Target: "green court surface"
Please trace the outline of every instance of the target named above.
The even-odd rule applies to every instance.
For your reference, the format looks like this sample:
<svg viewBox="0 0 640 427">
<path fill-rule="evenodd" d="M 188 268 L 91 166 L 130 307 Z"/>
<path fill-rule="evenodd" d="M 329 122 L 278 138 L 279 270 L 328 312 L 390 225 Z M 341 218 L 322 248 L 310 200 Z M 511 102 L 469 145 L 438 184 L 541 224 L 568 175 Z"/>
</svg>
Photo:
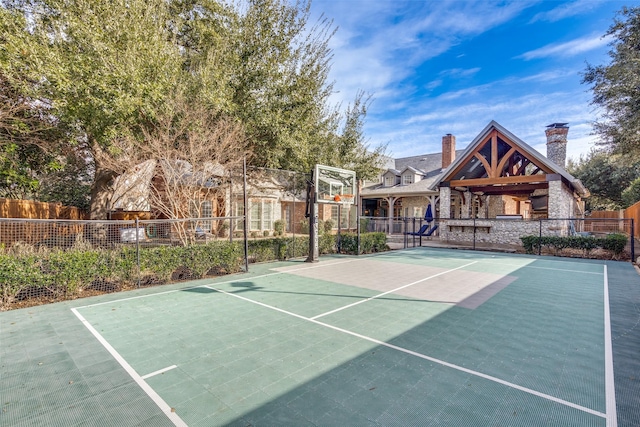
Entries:
<svg viewBox="0 0 640 427">
<path fill-rule="evenodd" d="M 256 265 L 247 273 L 0 313 L 0 426 L 142 425 L 237 426 L 633 426 L 640 425 L 639 353 L 640 277 L 628 263 L 420 248 L 368 256 L 328 256 L 313 264 L 295 261 Z"/>
</svg>

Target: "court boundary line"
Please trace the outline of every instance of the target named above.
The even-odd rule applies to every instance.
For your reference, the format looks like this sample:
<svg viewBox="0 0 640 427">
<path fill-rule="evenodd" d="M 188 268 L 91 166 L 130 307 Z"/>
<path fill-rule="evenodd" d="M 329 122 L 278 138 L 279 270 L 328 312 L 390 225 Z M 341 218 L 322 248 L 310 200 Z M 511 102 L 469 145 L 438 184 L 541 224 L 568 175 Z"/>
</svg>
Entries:
<svg viewBox="0 0 640 427">
<path fill-rule="evenodd" d="M 464 265 L 442 272 L 432 275 L 427 277 L 399 287 L 367 298 L 347 305 L 315 316 L 310 318 L 312 321 L 317 319 L 343 310 L 384 296 L 389 294 L 431 279 L 437 277 L 441 276 L 448 273 L 459 270 L 465 267 L 478 263 L 480 261 L 474 261 Z"/>
<path fill-rule="evenodd" d="M 605 386 L 606 408 L 606 423 L 607 427 L 617 427 L 617 411 L 615 393 L 615 382 L 613 362 L 612 340 L 610 310 L 609 298 L 608 273 L 607 266 L 605 263 L 604 268 L 604 320 L 605 325 L 604 330 L 605 340 Z"/>
<path fill-rule="evenodd" d="M 176 427 L 189 427 L 179 416 L 159 395 L 128 363 L 102 335 L 78 312 L 76 308 L 70 309 L 82 323 L 100 343 L 125 370 L 129 375 L 138 385 L 152 400 L 167 417 Z"/>
<path fill-rule="evenodd" d="M 217 292 L 230 296 L 279 312 L 349 335 L 389 348 L 456 370 L 503 385 L 571 408 L 606 419 L 608 415 L 599 411 L 540 392 L 514 383 L 457 365 L 420 353 L 351 331 L 310 318 L 272 306 L 229 292 L 210 286 L 204 286 Z"/>
</svg>

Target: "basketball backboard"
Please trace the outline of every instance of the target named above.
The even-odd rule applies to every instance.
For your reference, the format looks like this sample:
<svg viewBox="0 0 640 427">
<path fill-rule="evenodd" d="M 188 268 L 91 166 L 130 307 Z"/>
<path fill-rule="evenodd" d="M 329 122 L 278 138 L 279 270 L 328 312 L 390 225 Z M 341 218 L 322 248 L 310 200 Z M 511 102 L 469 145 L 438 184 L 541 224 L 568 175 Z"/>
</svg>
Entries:
<svg viewBox="0 0 640 427">
<path fill-rule="evenodd" d="M 356 192 L 356 174 L 354 171 L 333 167 L 321 165 L 316 165 L 314 173 L 314 180 L 317 193 L 317 203 L 349 204 L 353 204 Z"/>
</svg>

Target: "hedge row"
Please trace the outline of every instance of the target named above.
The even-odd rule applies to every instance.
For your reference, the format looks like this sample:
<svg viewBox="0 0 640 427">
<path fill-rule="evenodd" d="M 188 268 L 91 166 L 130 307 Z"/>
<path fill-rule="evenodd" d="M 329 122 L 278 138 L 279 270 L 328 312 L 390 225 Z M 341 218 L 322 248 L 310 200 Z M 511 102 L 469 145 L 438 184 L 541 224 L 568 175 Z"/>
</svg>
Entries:
<svg viewBox="0 0 640 427">
<path fill-rule="evenodd" d="M 533 235 L 521 237 L 522 244 L 527 253 L 537 253 L 543 248 L 559 253 L 562 249 L 575 249 L 582 250 L 588 254 L 591 250 L 599 248 L 610 251 L 616 258 L 623 252 L 628 240 L 627 236 L 620 234 L 612 234 L 602 238 L 583 236 L 562 237 L 556 236 L 544 236 L 542 237 Z"/>
<path fill-rule="evenodd" d="M 125 247 L 114 250 L 90 249 L 74 249 L 66 251 L 57 250 L 49 252 L 25 253 L 0 253 L 0 310 L 5 309 L 16 300 L 27 298 L 32 295 L 43 295 L 54 299 L 75 297 L 81 292 L 98 284 L 107 284 L 116 289 L 132 284 L 140 277 L 144 282 L 165 283 L 171 280 L 176 271 L 182 270 L 185 275 L 191 278 L 200 278 L 210 273 L 229 273 L 239 271 L 242 264 L 242 247 L 240 242 L 213 242 L 208 244 L 184 247 L 178 246 L 167 246 L 151 248 L 141 248 L 138 254 L 134 248 Z"/>
<path fill-rule="evenodd" d="M 86 289 L 102 286 L 117 290 L 134 284 L 139 280 L 145 283 L 165 283 L 177 278 L 201 278 L 211 274 L 230 273 L 240 271 L 243 261 L 242 241 L 231 242 L 217 241 L 206 244 L 189 246 L 167 246 L 135 249 L 129 246 L 111 250 L 84 248 L 77 248 L 65 251 L 36 252 L 26 249 L 19 252 L 0 252 L 0 310 L 7 309 L 14 301 L 28 298 L 35 295 L 46 296 L 53 300 L 64 298 L 74 298 Z M 308 237 L 280 238 L 249 240 L 249 256 L 252 261 L 260 262 L 308 256 Z M 385 233 L 367 233 L 361 235 L 361 254 L 387 250 Z M 321 254 L 336 252 L 336 236 L 327 233 L 319 236 L 319 249 Z M 356 254 L 357 236 L 351 232 L 341 235 L 342 252 Z"/>
</svg>

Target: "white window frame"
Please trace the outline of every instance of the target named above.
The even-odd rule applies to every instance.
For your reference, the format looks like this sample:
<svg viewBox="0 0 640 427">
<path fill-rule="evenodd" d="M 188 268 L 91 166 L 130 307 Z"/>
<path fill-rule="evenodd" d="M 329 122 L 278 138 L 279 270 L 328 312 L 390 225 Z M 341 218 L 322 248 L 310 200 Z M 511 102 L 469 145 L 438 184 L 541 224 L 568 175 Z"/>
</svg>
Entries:
<svg viewBox="0 0 640 427">
<path fill-rule="evenodd" d="M 413 176 L 411 175 L 402 175 L 402 184 L 405 185 L 412 184 L 413 182 Z"/>
<path fill-rule="evenodd" d="M 269 199 L 249 199 L 249 207 L 247 214 L 248 216 L 247 220 L 249 231 L 269 231 L 273 230 L 275 211 L 275 200 Z"/>
<path fill-rule="evenodd" d="M 385 187 L 389 187 L 394 186 L 396 181 L 396 177 L 394 176 L 385 176 L 384 181 L 384 185 Z"/>
</svg>

